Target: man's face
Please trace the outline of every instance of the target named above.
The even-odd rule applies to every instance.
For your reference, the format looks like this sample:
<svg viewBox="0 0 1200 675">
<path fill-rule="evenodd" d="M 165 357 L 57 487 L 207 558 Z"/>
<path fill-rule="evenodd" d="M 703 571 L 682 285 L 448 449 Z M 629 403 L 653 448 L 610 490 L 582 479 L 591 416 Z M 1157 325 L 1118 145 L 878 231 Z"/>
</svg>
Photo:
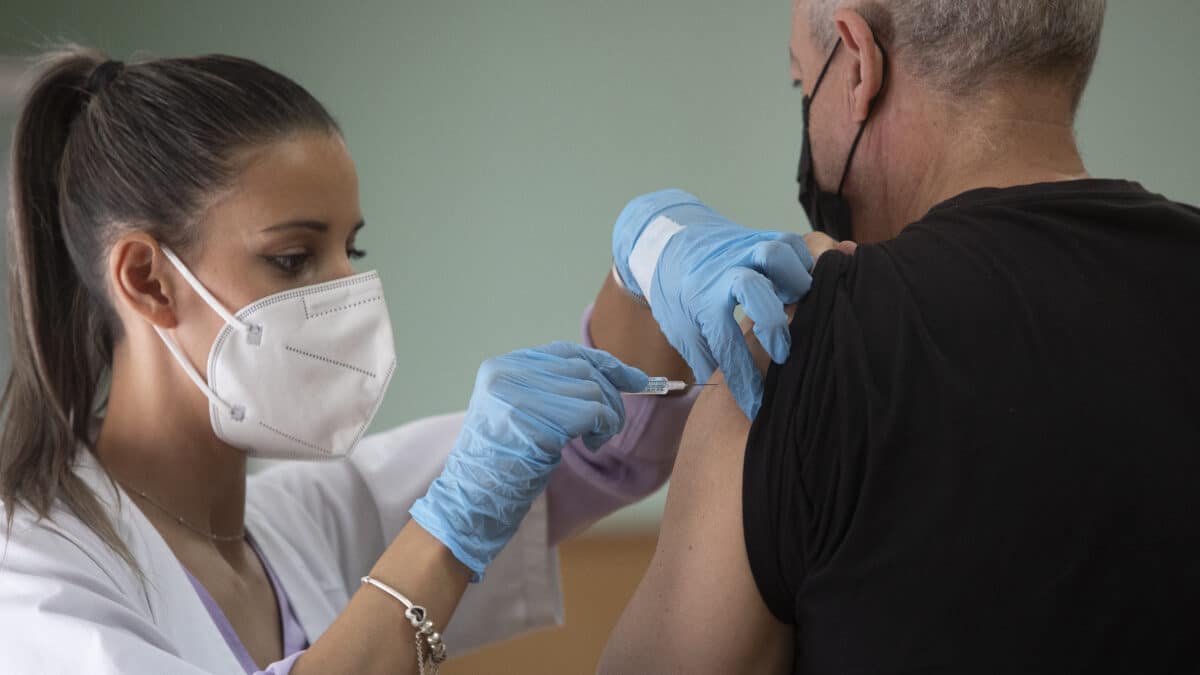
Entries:
<svg viewBox="0 0 1200 675">
<path fill-rule="evenodd" d="M 859 128 L 853 117 L 851 94 L 855 60 L 846 49 L 839 50 L 816 95 L 813 91 L 832 50 L 832 45 L 826 48 L 814 39 L 809 20 L 809 0 L 793 0 L 792 32 L 789 46 L 791 78 L 801 86 L 804 95 L 811 97 L 808 134 L 811 146 L 811 156 L 815 178 L 821 189 L 828 192 L 836 192 L 847 160 L 848 153 Z"/>
<path fill-rule="evenodd" d="M 808 17 L 808 0 L 793 0 L 792 19 L 792 28 L 789 45 L 791 76 L 793 81 L 803 83 L 805 95 L 809 94 L 825 58 L 817 53 L 809 28 Z"/>
</svg>

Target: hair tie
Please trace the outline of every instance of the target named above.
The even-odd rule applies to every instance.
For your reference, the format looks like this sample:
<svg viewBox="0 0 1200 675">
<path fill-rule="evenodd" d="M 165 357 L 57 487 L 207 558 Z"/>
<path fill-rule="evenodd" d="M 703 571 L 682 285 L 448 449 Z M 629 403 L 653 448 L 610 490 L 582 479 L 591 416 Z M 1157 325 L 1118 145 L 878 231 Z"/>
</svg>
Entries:
<svg viewBox="0 0 1200 675">
<path fill-rule="evenodd" d="M 97 95 L 114 80 L 120 75 L 124 68 L 124 62 L 113 60 L 108 60 L 95 68 L 92 72 L 88 80 L 85 88 L 89 95 L 93 97 Z"/>
</svg>

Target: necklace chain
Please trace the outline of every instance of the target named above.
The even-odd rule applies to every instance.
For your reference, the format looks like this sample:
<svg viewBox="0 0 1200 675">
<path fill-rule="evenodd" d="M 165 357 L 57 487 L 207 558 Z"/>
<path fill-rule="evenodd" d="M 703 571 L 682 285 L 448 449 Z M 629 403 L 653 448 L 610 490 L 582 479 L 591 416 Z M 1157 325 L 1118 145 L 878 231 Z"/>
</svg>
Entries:
<svg viewBox="0 0 1200 675">
<path fill-rule="evenodd" d="M 206 537 L 213 541 L 222 542 L 231 542 L 243 540 L 245 537 L 245 532 L 244 525 L 241 533 L 234 535 L 218 535 L 209 530 L 197 527 L 164 506 L 143 491 L 133 488 L 122 483 L 123 486 L 140 496 L 163 513 L 171 517 L 188 529 L 196 533 Z"/>
</svg>

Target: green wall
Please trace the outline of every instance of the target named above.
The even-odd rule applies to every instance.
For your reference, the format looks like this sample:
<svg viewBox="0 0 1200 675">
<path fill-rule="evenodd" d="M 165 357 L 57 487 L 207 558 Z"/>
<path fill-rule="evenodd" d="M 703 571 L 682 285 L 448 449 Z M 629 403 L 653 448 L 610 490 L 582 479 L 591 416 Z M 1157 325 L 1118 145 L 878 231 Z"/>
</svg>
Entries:
<svg viewBox="0 0 1200 675">
<path fill-rule="evenodd" d="M 0 54 L 26 53 L 59 37 L 97 46 L 118 58 L 222 51 L 261 60 L 308 86 L 340 118 L 359 168 L 368 229 L 359 240 L 370 253 L 363 265 L 383 271 L 402 365 L 378 419 L 377 428 L 465 406 L 478 362 L 490 355 L 550 340 L 577 338 L 577 317 L 609 269 L 609 228 L 624 202 L 640 192 L 671 186 L 686 187 L 726 213 L 754 226 L 807 229 L 795 200 L 794 175 L 801 133 L 799 93 L 791 89 L 787 65 L 790 2 L 731 3 L 726 0 L 436 0 L 375 2 L 149 2 L 6 0 L 0 11 Z M 1101 60 L 1081 114 L 1079 136 L 1089 167 L 1095 175 L 1129 177 L 1176 199 L 1200 203 L 1200 184 L 1193 169 L 1200 157 L 1198 55 L 1200 4 L 1193 0 L 1116 1 L 1111 4 Z M 662 502 L 656 499 L 617 522 L 652 523 Z"/>
</svg>

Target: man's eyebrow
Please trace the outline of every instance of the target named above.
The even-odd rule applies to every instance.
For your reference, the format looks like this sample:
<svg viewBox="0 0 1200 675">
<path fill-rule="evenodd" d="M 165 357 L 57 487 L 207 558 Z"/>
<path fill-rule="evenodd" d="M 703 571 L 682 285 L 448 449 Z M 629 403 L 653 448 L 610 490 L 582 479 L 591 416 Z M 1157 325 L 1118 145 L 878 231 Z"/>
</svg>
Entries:
<svg viewBox="0 0 1200 675">
<path fill-rule="evenodd" d="M 302 220 L 296 220 L 288 221 L 270 226 L 262 229 L 261 232 L 270 232 L 295 228 L 299 228 L 312 230 L 320 232 L 325 232 L 330 229 L 328 224 L 321 221 L 300 219 Z M 365 227 L 365 221 L 361 220 L 351 229 L 355 232 Z"/>
</svg>

